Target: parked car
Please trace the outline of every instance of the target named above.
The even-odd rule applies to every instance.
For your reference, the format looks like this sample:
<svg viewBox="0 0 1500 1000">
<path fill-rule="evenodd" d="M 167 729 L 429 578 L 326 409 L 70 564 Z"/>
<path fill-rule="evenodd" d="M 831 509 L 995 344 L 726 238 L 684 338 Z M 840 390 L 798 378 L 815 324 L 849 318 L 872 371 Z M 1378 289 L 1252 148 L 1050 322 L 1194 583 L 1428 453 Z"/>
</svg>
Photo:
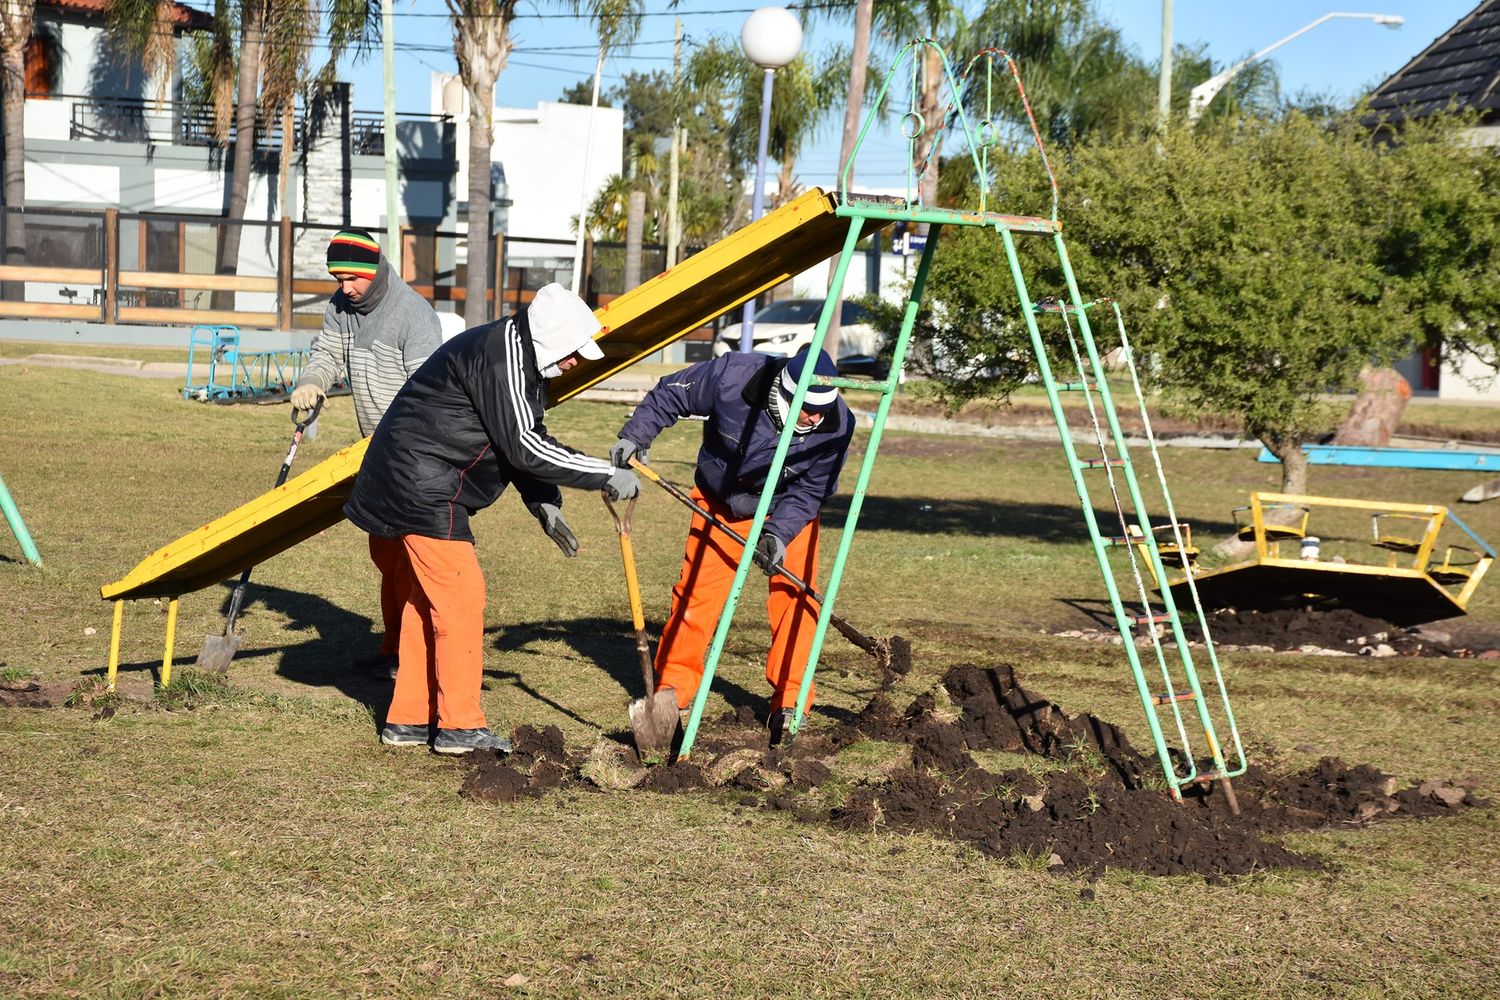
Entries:
<svg viewBox="0 0 1500 1000">
<path fill-rule="evenodd" d="M 823 299 L 791 299 L 772 303 L 756 313 L 752 333 L 754 350 L 778 356 L 790 356 L 811 345 L 824 303 Z M 869 323 L 869 315 L 861 305 L 846 301 L 842 306 L 839 353 L 840 359 L 851 355 L 874 356 L 881 337 Z M 713 348 L 715 358 L 739 350 L 742 323 L 734 323 L 724 328 Z"/>
</svg>

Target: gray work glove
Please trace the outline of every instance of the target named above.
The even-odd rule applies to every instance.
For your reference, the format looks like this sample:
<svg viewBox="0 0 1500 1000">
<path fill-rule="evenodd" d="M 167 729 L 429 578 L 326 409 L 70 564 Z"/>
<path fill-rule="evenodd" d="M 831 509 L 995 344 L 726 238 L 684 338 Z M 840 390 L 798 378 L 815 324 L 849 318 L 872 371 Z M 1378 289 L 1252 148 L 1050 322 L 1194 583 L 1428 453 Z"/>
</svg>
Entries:
<svg viewBox="0 0 1500 1000">
<path fill-rule="evenodd" d="M 764 532 L 758 541 L 752 561 L 769 576 L 775 575 L 786 553 L 786 545 L 780 538 L 769 532 Z"/>
<path fill-rule="evenodd" d="M 293 408 L 300 410 L 311 410 L 315 408 L 321 398 L 326 398 L 326 392 L 319 386 L 310 383 L 299 385 L 293 389 L 290 395 L 290 402 Z"/>
<path fill-rule="evenodd" d="M 557 545 L 565 557 L 574 557 L 579 549 L 578 540 L 565 521 L 558 505 L 542 502 L 526 505 L 532 514 L 536 516 L 543 530 Z"/>
<path fill-rule="evenodd" d="M 648 449 L 641 448 L 634 442 L 621 436 L 609 451 L 609 459 L 612 465 L 617 468 L 628 468 L 630 460 L 633 456 L 644 464 L 648 464 Z"/>
<path fill-rule="evenodd" d="M 628 500 L 636 498 L 640 492 L 640 484 L 636 473 L 628 469 L 621 469 L 617 468 L 612 473 L 604 489 L 605 494 L 611 501 Z"/>
</svg>

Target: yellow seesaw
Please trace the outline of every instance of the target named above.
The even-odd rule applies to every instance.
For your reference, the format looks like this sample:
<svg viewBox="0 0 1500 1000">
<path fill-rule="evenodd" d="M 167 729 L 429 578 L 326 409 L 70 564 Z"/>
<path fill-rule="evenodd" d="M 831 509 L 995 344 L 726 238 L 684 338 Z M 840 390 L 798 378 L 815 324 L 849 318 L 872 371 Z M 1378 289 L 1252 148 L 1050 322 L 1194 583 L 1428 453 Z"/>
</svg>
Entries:
<svg viewBox="0 0 1500 1000">
<path fill-rule="evenodd" d="M 849 223 L 835 215 L 838 197 L 814 187 L 798 198 L 737 231 L 595 311 L 604 328 L 597 337 L 605 358 L 583 363 L 549 383 L 551 405 L 558 405 L 664 348 L 726 312 L 839 252 L 846 237 Z M 179 596 L 225 581 L 344 519 L 342 511 L 369 443 L 367 438 L 343 449 L 307 471 L 153 552 L 119 580 L 101 586 L 101 598 L 115 602 L 108 663 L 108 687 L 116 689 L 124 601 L 166 597 L 169 606 L 160 684 L 170 684 Z M 871 221 L 864 236 L 888 224 Z"/>
</svg>

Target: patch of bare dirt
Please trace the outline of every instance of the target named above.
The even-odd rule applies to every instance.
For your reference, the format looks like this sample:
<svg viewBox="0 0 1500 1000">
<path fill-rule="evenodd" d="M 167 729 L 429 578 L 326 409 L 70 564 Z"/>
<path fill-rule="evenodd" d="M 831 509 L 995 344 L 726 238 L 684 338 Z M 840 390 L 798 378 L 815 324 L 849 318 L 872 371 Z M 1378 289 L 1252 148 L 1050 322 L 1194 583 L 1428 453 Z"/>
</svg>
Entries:
<svg viewBox="0 0 1500 1000">
<path fill-rule="evenodd" d="M 0 707 L 46 709 L 63 705 L 66 701 L 71 689 L 67 683 L 44 683 L 34 680 L 0 681 Z"/>
<path fill-rule="evenodd" d="M 1500 629 L 1461 620 L 1403 627 L 1382 619 L 1347 609 L 1317 610 L 1286 608 L 1263 611 L 1224 609 L 1209 614 L 1208 630 L 1216 645 L 1267 646 L 1275 650 L 1305 650 L 1311 647 L 1368 656 L 1389 656 L 1480 657 L 1491 651 L 1500 651 Z M 1203 629 L 1196 623 L 1184 624 L 1189 641 L 1201 641 Z"/>
<path fill-rule="evenodd" d="M 1326 860 L 1287 848 L 1278 838 L 1289 832 L 1356 826 L 1393 818 L 1440 816 L 1483 804 L 1467 786 L 1436 780 L 1404 784 L 1372 767 L 1325 757 L 1312 767 L 1282 775 L 1254 766 L 1234 782 L 1241 814 L 1232 814 L 1221 786 L 1190 786 L 1180 803 L 1162 789 L 1158 762 L 1134 749 L 1120 728 L 1092 715 L 1073 716 L 1022 684 L 1013 665 L 988 668 L 961 664 L 950 669 L 940 685 L 899 709 L 883 690 L 849 723 L 805 730 L 789 747 L 770 748 L 765 727 L 747 710 L 728 713 L 703 727 L 691 760 L 644 768 L 626 742 L 603 741 L 589 752 L 569 754 L 557 729 L 517 728 L 513 756 L 475 755 L 465 762 L 462 795 L 485 802 L 509 802 L 563 788 L 649 791 L 666 794 L 729 791 L 737 812 L 751 806 L 853 831 L 928 832 L 968 844 L 995 857 L 1030 856 L 1056 870 L 1098 874 L 1110 866 L 1155 874 L 1199 874 L 1211 879 L 1273 868 L 1323 869 Z M 838 751 L 868 739 L 907 745 L 911 754 L 856 785 L 841 804 L 831 806 L 819 789 L 838 769 Z M 1063 763 L 1062 768 L 988 771 L 971 752 L 1005 750 Z"/>
</svg>

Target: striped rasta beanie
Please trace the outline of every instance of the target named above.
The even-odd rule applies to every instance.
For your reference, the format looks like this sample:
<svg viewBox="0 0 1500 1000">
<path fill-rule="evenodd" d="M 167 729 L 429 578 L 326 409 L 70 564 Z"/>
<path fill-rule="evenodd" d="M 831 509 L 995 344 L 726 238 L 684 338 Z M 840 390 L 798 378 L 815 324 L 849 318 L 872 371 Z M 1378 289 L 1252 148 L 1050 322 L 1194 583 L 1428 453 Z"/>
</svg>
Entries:
<svg viewBox="0 0 1500 1000">
<path fill-rule="evenodd" d="M 336 233 L 327 247 L 327 268 L 330 273 L 345 273 L 374 278 L 378 270 L 381 248 L 371 234 L 362 230 L 348 229 Z"/>
</svg>

